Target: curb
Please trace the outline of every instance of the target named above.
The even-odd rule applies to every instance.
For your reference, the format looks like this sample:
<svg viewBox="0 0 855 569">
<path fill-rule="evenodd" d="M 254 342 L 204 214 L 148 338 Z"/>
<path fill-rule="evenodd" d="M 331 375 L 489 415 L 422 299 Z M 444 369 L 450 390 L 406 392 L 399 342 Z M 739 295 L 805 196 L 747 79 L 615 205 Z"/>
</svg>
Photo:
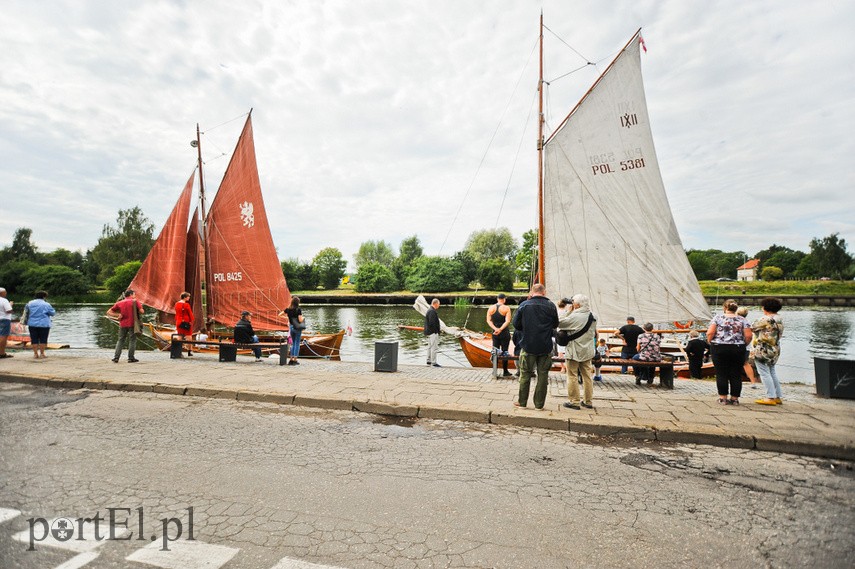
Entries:
<svg viewBox="0 0 855 569">
<path fill-rule="evenodd" d="M 587 435 L 610 440 L 618 439 L 634 441 L 642 440 L 666 443 L 685 443 L 763 451 L 837 460 L 855 461 L 855 447 L 736 434 L 675 430 L 636 426 L 579 422 L 542 412 L 484 411 L 398 404 L 376 401 L 354 401 L 347 399 L 324 398 L 287 394 L 195 387 L 186 387 L 146 382 L 126 383 L 103 380 L 73 380 L 0 374 L 0 382 L 64 389 L 81 389 L 152 393 L 298 406 L 330 410 L 344 410 L 386 416 L 447 420 L 551 430 Z"/>
</svg>

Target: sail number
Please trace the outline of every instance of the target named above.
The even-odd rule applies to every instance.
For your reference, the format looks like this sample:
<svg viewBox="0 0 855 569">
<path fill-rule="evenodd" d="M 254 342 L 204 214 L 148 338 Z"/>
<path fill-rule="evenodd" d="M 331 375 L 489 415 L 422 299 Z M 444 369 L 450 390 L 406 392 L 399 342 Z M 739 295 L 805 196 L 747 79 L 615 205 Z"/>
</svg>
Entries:
<svg viewBox="0 0 855 569">
<path fill-rule="evenodd" d="M 644 158 L 636 158 L 638 159 L 624 160 L 619 162 L 619 171 L 626 171 L 644 168 L 645 164 Z M 596 164 L 591 167 L 594 176 L 612 173 L 616 171 L 611 163 L 603 163 L 601 164 Z"/>
<path fill-rule="evenodd" d="M 215 282 L 238 281 L 242 281 L 242 272 L 230 272 L 228 273 L 214 273 L 213 278 Z"/>
</svg>

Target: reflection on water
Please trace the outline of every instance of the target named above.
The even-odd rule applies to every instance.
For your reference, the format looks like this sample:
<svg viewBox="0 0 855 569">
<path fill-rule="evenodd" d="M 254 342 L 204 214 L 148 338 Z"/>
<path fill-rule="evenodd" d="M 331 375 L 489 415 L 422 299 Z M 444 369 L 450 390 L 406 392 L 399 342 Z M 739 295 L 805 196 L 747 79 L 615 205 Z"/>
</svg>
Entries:
<svg viewBox="0 0 855 569">
<path fill-rule="evenodd" d="M 423 364 L 426 356 L 426 343 L 420 331 L 398 330 L 399 325 L 421 326 L 424 318 L 409 306 L 323 306 L 302 305 L 309 329 L 326 332 L 352 327 L 353 336 L 345 336 L 342 346 L 342 360 L 373 362 L 374 342 L 379 341 L 399 341 L 399 363 Z M 785 308 L 781 312 L 785 325 L 781 357 L 777 366 L 779 377 L 786 382 L 814 383 L 812 358 L 816 356 L 855 360 L 855 309 Z M 103 317 L 108 305 L 56 305 L 57 311 L 50 337 L 51 342 L 69 344 L 73 347 L 90 347 L 113 348 L 117 340 L 117 325 Z M 449 325 L 467 327 L 472 330 L 487 331 L 486 307 L 465 307 L 443 306 L 439 309 L 441 318 Z M 443 334 L 440 343 L 440 364 L 468 366 L 455 338 Z M 138 349 L 153 349 L 153 341 L 143 338 L 138 344 Z M 762 314 L 758 307 L 751 307 L 748 319 L 752 321 Z"/>
</svg>

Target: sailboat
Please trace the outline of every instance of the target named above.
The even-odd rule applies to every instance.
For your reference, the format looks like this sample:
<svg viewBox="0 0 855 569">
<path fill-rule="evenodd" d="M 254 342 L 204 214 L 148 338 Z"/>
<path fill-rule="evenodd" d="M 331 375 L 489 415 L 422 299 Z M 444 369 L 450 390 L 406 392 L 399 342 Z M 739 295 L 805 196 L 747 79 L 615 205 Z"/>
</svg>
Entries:
<svg viewBox="0 0 855 569">
<path fill-rule="evenodd" d="M 197 137 L 193 144 L 198 150 L 199 190 L 199 205 L 187 223 L 193 193 L 195 170 L 187 182 L 153 247 L 130 285 L 141 302 L 158 310 L 158 325 L 149 325 L 149 330 L 161 349 L 167 349 L 174 330 L 174 305 L 182 291 L 190 291 L 195 317 L 193 334 L 207 327 L 212 338 L 218 335 L 217 327 L 231 327 L 238 321 L 243 310 L 252 313 L 253 325 L 261 334 L 282 335 L 288 328 L 287 318 L 279 316 L 280 311 L 289 306 L 291 298 L 272 238 L 263 200 L 257 168 L 250 111 L 215 198 L 207 212 L 202 167 L 200 131 L 197 124 Z M 344 329 L 331 334 L 304 334 L 300 349 L 300 356 L 339 358 Z"/>
<path fill-rule="evenodd" d="M 712 315 L 686 256 L 668 202 L 655 151 L 641 73 L 640 48 L 643 42 L 640 28 L 551 135 L 544 139 L 543 86 L 543 19 L 541 15 L 538 152 L 538 189 L 539 231 L 537 277 L 553 300 L 582 293 L 589 296 L 599 329 L 620 327 L 631 314 L 637 322 L 684 326 L 711 319 Z M 472 366 L 490 366 L 491 340 L 460 337 L 461 346 Z"/>
</svg>

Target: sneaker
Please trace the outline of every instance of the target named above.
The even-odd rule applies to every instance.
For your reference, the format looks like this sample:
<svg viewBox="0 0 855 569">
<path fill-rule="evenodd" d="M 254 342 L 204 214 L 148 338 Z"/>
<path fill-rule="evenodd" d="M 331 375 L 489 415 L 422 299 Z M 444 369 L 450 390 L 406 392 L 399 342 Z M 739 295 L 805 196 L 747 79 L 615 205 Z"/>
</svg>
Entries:
<svg viewBox="0 0 855 569">
<path fill-rule="evenodd" d="M 580 410 L 580 405 L 569 402 L 565 402 L 564 404 L 563 402 L 563 407 L 569 409 Z"/>
<path fill-rule="evenodd" d="M 427 366 L 431 366 L 432 365 L 430 361 L 427 361 L 426 364 Z"/>
<path fill-rule="evenodd" d="M 119 363 L 119 358 L 113 358 L 112 361 L 114 363 Z"/>
<path fill-rule="evenodd" d="M 293 360 L 293 365 L 300 365 L 300 364 L 298 360 Z"/>
<path fill-rule="evenodd" d="M 504 374 L 503 372 L 502 377 L 512 377 L 513 375 L 508 371 L 504 371 Z"/>
<path fill-rule="evenodd" d="M 431 367 L 443 367 L 439 364 L 437 363 L 435 363 L 431 365 L 433 366 Z"/>
<path fill-rule="evenodd" d="M 727 405 L 739 405 L 739 400 L 737 399 L 729 399 L 725 401 Z"/>
<path fill-rule="evenodd" d="M 637 376 L 635 382 L 637 386 L 640 386 L 641 384 L 641 378 Z"/>
<path fill-rule="evenodd" d="M 187 355 L 192 357 L 193 356 L 193 352 L 192 351 L 188 351 Z"/>
<path fill-rule="evenodd" d="M 128 363 L 136 363 L 141 361 L 135 358 L 129 358 L 128 361 Z"/>
<path fill-rule="evenodd" d="M 602 382 L 603 380 L 602 376 L 598 375 L 594 377 L 594 381 Z"/>
<path fill-rule="evenodd" d="M 262 362 L 262 358 L 256 358 L 255 360 L 256 364 L 258 362 Z"/>
<path fill-rule="evenodd" d="M 592 404 L 586 403 L 583 401 L 579 403 L 581 406 L 588 409 L 592 409 L 594 408 Z"/>
</svg>

